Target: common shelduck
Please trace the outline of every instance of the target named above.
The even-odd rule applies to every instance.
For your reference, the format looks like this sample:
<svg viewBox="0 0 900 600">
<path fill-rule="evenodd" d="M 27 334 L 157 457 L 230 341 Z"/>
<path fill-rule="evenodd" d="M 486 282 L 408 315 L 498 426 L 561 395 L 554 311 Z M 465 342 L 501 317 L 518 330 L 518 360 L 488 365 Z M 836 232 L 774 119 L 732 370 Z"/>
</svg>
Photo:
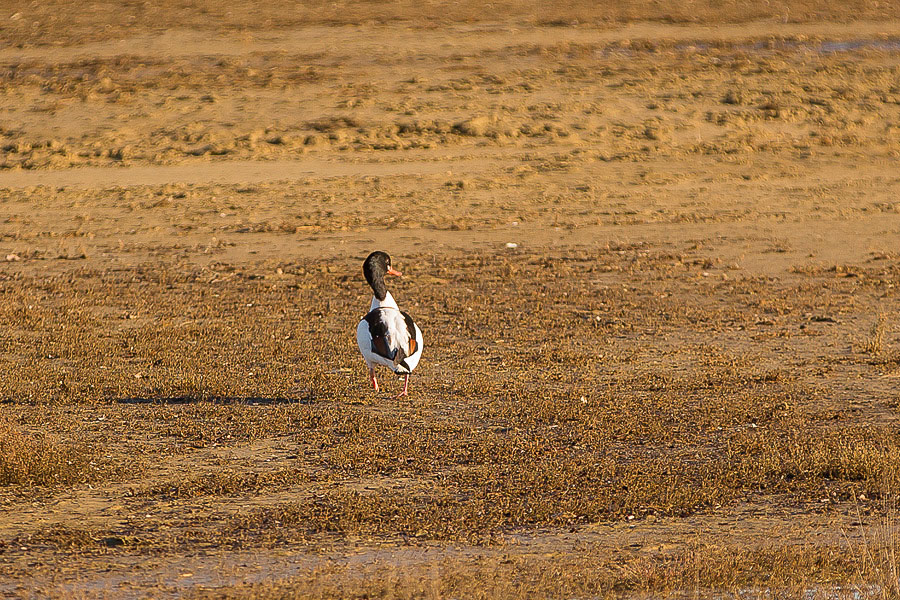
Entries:
<svg viewBox="0 0 900 600">
<path fill-rule="evenodd" d="M 403 274 L 391 268 L 391 258 L 386 252 L 375 251 L 366 258 L 363 265 L 363 272 L 366 280 L 373 289 L 374 295 L 370 306 L 370 310 L 360 322 L 357 328 L 357 340 L 360 351 L 364 358 L 369 369 L 370 382 L 377 393 L 379 387 L 375 376 L 374 365 L 386 366 L 396 373 L 404 376 L 403 390 L 397 397 L 407 396 L 408 392 L 409 377 L 419 362 L 423 347 L 422 333 L 409 314 L 400 311 L 396 302 L 386 287 L 384 279 L 386 275 L 400 276 Z"/>
</svg>

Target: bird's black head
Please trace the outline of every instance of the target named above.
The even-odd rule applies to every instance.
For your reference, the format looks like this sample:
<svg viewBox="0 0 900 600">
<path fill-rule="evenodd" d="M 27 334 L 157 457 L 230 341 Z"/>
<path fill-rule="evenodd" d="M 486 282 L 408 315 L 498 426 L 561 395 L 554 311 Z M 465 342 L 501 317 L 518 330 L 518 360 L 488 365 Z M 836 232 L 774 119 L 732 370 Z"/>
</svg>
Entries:
<svg viewBox="0 0 900 600">
<path fill-rule="evenodd" d="M 378 300 L 384 300 L 387 290 L 384 280 L 386 275 L 400 276 L 402 274 L 391 267 L 391 259 L 389 255 L 382 251 L 375 251 L 370 254 L 363 263 L 363 272 L 367 281 L 372 288 L 375 295 Z"/>
</svg>

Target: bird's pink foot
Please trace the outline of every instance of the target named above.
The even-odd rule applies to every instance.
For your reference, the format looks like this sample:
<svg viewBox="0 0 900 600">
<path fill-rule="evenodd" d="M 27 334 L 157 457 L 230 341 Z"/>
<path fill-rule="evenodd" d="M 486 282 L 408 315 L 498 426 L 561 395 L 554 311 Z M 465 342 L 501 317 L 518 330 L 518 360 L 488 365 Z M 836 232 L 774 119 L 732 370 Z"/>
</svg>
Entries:
<svg viewBox="0 0 900 600">
<path fill-rule="evenodd" d="M 408 391 L 409 375 L 406 375 L 405 377 L 403 390 L 394 398 L 400 398 L 406 396 L 408 396 Z"/>
</svg>

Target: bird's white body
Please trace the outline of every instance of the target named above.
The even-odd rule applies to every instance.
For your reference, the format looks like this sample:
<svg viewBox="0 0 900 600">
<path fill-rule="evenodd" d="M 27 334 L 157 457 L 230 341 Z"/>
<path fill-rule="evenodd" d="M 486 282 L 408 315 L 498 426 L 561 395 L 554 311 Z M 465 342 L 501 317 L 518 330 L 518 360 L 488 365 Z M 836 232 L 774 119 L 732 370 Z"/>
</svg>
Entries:
<svg viewBox="0 0 900 600">
<path fill-rule="evenodd" d="M 388 331 L 388 348 L 393 352 L 402 347 L 407 355 L 404 360 L 407 366 L 408 370 L 401 365 L 395 364 L 393 360 L 378 354 L 372 349 L 372 337 L 370 333 L 368 323 L 365 319 L 361 320 L 357 328 L 357 341 L 359 349 L 370 369 L 376 364 L 384 366 L 399 374 L 408 374 L 415 369 L 422 355 L 423 343 L 423 335 L 417 324 L 413 325 L 417 342 L 415 352 L 408 354 L 410 337 L 407 331 L 406 324 L 402 314 L 397 308 L 376 307 L 381 308 L 379 316 L 385 324 Z"/>
</svg>

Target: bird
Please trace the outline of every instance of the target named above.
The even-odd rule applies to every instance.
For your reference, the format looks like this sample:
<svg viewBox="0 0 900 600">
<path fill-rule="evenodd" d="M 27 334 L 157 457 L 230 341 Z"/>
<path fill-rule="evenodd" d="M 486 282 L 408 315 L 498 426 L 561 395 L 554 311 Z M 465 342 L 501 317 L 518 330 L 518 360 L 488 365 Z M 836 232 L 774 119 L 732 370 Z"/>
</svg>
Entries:
<svg viewBox="0 0 900 600">
<path fill-rule="evenodd" d="M 357 325 L 357 341 L 359 349 L 369 369 L 369 380 L 376 393 L 379 389 L 374 368 L 377 364 L 386 366 L 396 373 L 404 376 L 403 390 L 396 398 L 408 395 L 409 376 L 416 367 L 421 357 L 423 348 L 423 337 L 420 329 L 409 314 L 400 310 L 385 284 L 385 275 L 402 276 L 400 272 L 392 268 L 390 255 L 382 251 L 374 251 L 363 262 L 363 275 L 374 292 L 369 311 Z"/>
</svg>

